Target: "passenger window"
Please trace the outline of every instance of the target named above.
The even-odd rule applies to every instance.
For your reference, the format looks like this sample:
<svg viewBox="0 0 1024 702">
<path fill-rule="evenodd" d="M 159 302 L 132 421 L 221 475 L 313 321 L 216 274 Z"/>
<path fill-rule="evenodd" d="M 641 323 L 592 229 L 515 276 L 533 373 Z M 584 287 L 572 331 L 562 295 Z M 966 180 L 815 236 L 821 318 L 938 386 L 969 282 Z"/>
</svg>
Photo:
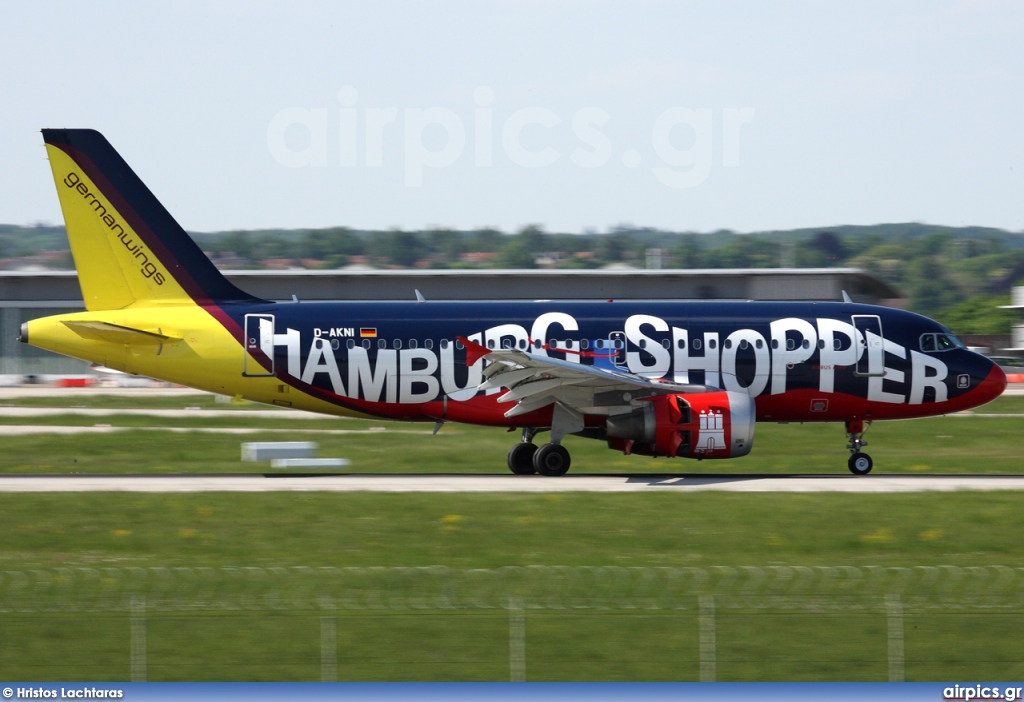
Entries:
<svg viewBox="0 0 1024 702">
<path fill-rule="evenodd" d="M 580 342 L 580 349 L 586 351 L 589 347 L 589 340 L 584 338 Z"/>
<path fill-rule="evenodd" d="M 603 349 L 604 347 L 604 340 L 602 339 L 597 339 L 595 342 L 595 347 L 598 349 Z"/>
<path fill-rule="evenodd" d="M 647 345 L 647 343 L 646 339 L 641 339 L 638 344 L 640 349 L 646 349 Z"/>
<path fill-rule="evenodd" d="M 457 350 L 463 350 L 465 347 L 463 343 L 459 340 L 456 340 L 455 345 Z"/>
<path fill-rule="evenodd" d="M 804 339 L 802 343 L 802 348 L 806 350 L 810 348 L 810 344 L 809 340 L 805 339 Z"/>
<path fill-rule="evenodd" d="M 393 348 L 398 349 L 402 348 L 402 342 L 401 340 L 397 338 L 393 340 Z"/>
<path fill-rule="evenodd" d="M 693 340 L 692 345 L 693 350 L 700 350 L 702 345 L 702 341 L 698 338 Z M 714 342 L 713 340 L 709 342 L 709 347 L 713 349 L 714 347 Z"/>
<path fill-rule="evenodd" d="M 504 339 L 502 342 L 502 348 L 507 349 L 511 349 L 512 347 L 512 340 L 508 339 Z"/>
<path fill-rule="evenodd" d="M 726 339 L 724 343 L 724 348 L 727 349 L 731 349 L 732 345 L 732 343 L 731 339 Z"/>
<path fill-rule="evenodd" d="M 663 339 L 662 341 L 662 345 L 664 349 L 668 349 L 671 347 L 671 343 L 669 339 Z"/>
<path fill-rule="evenodd" d="M 409 348 L 414 349 L 418 347 L 418 343 L 416 339 L 410 339 L 409 344 Z"/>
<path fill-rule="evenodd" d="M 708 341 L 708 345 L 710 349 L 715 349 L 717 346 L 717 340 L 713 338 Z M 698 339 L 695 348 L 700 349 L 700 343 Z"/>
<path fill-rule="evenodd" d="M 385 339 L 379 339 L 378 342 L 378 348 L 380 349 L 384 349 L 387 347 L 387 343 Z"/>
<path fill-rule="evenodd" d="M 487 348 L 492 349 L 496 348 L 495 347 L 495 343 L 493 339 L 489 339 L 486 344 Z"/>
<path fill-rule="evenodd" d="M 432 349 L 433 347 L 433 343 L 432 339 L 427 338 L 424 342 L 424 347 L 427 349 Z"/>
<path fill-rule="evenodd" d="M 764 345 L 763 340 L 759 339 L 755 341 L 755 345 L 757 349 L 762 349 Z"/>
<path fill-rule="evenodd" d="M 347 349 L 353 349 L 355 345 L 355 344 L 354 340 L 350 338 L 346 341 L 346 345 Z"/>
<path fill-rule="evenodd" d="M 787 339 L 786 343 L 787 351 L 791 351 L 795 350 L 796 346 L 796 343 L 794 339 Z"/>
<path fill-rule="evenodd" d="M 817 343 L 817 346 L 819 350 L 824 350 L 825 348 L 825 343 L 823 339 L 819 339 Z"/>
<path fill-rule="evenodd" d="M 340 347 L 340 343 L 339 339 L 335 338 L 330 340 L 330 344 L 332 349 L 337 351 Z"/>
<path fill-rule="evenodd" d="M 747 340 L 746 339 L 742 339 L 739 344 L 739 348 L 742 350 L 746 350 L 749 346 L 749 344 Z"/>
<path fill-rule="evenodd" d="M 361 344 L 364 349 L 370 349 L 371 345 L 371 343 L 369 339 L 363 339 Z"/>
<path fill-rule="evenodd" d="M 440 342 L 440 348 L 443 349 L 447 349 L 449 346 L 449 341 L 446 339 L 442 339 Z"/>
<path fill-rule="evenodd" d="M 679 339 L 677 342 L 677 347 L 680 349 L 685 349 L 686 347 L 686 340 L 684 339 Z"/>
</svg>

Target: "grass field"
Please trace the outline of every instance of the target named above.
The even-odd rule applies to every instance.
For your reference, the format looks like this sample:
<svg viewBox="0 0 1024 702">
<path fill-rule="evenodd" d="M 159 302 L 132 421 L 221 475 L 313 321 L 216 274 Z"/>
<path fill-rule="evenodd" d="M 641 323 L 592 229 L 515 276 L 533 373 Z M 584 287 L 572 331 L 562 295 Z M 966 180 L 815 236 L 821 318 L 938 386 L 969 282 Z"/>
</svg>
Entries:
<svg viewBox="0 0 1024 702">
<path fill-rule="evenodd" d="M 323 417 L 299 419 L 287 412 L 279 417 L 250 416 L 249 409 L 266 407 L 252 404 L 226 405 L 202 395 L 183 398 L 135 398 L 103 397 L 74 400 L 81 408 L 112 409 L 192 409 L 183 417 L 160 417 L 120 414 L 99 417 L 72 414 L 30 418 L 0 415 L 0 424 L 121 429 L 111 433 L 5 435 L 0 473 L 48 472 L 61 473 L 217 473 L 253 471 L 254 465 L 240 463 L 240 442 L 258 440 L 316 440 L 320 445 L 320 455 L 350 458 L 353 471 L 375 473 L 506 473 L 505 454 L 519 436 L 499 429 L 448 424 L 432 437 L 432 425 Z M 976 412 L 918 420 L 875 423 L 866 435 L 877 473 L 1016 473 L 1022 471 L 1020 426 L 1024 419 L 1024 397 L 1004 397 Z M 565 442 L 573 457 L 573 473 L 846 473 L 845 433 L 841 424 L 758 424 L 752 454 L 740 459 L 721 461 L 673 460 L 631 456 L 608 450 L 603 442 L 568 436 Z M 59 407 L 59 398 L 34 398 L 6 403 L 12 406 Z M 235 408 L 231 416 L 204 416 L 204 410 Z M 249 434 L 213 433 L 215 429 L 252 430 Z"/>
<path fill-rule="evenodd" d="M 1 494 L 0 502 L 0 571 L 70 568 L 185 566 L 445 566 L 462 569 L 526 565 L 613 566 L 932 565 L 1024 567 L 1024 513 L 1019 492 L 896 495 L 780 494 L 562 494 L 510 495 L 326 493 L 244 494 Z M 435 437 L 427 426 L 328 419 L 281 421 L 256 417 L 203 417 L 201 408 L 195 418 L 169 419 L 139 416 L 4 418 L 1 423 L 126 427 L 113 433 L 4 435 L 0 472 L 228 472 L 254 469 L 239 461 L 239 442 L 256 438 L 295 438 L 319 440 L 322 454 L 349 457 L 359 472 L 504 472 L 504 453 L 515 436 L 493 429 L 446 427 Z M 526 678 L 530 680 L 698 680 L 698 614 L 695 606 L 673 611 L 527 610 L 525 617 Z M 149 680 L 319 680 L 321 672 L 323 612 L 188 612 L 152 612 L 146 617 Z M 341 680 L 508 680 L 510 616 L 505 611 L 336 612 L 336 677 Z M 724 609 L 717 613 L 718 680 L 886 680 L 887 631 L 885 611 L 831 612 Z M 13 680 L 124 680 L 130 676 L 130 613 L 53 613 L 0 613 L 0 677 Z M 1020 473 L 1020 424 L 1024 398 L 1003 398 L 973 415 L 875 425 L 868 435 L 878 472 Z M 1024 645 L 1017 634 L 1024 620 L 1021 610 L 908 611 L 904 622 L 907 680 L 1018 679 L 1024 675 Z M 574 472 L 845 472 L 844 436 L 839 425 L 759 425 L 753 455 L 733 462 L 674 462 L 616 455 L 597 442 L 573 441 Z M 211 400 L 151 399 L 152 406 L 222 408 Z M 195 429 L 257 428 L 255 437 Z M 307 433 L 356 428 L 356 434 Z M 176 426 L 182 433 L 146 428 Z"/>
</svg>

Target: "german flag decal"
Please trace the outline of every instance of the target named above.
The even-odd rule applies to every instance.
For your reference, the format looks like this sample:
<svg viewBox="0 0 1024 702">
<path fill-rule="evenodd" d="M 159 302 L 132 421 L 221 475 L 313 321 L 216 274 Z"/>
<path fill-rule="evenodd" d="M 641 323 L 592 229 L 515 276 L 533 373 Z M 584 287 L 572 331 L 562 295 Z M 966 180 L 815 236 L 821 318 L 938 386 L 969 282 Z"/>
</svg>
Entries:
<svg viewBox="0 0 1024 702">
<path fill-rule="evenodd" d="M 377 329 L 374 327 L 360 327 L 360 331 L 359 334 L 361 338 L 377 338 Z"/>
</svg>

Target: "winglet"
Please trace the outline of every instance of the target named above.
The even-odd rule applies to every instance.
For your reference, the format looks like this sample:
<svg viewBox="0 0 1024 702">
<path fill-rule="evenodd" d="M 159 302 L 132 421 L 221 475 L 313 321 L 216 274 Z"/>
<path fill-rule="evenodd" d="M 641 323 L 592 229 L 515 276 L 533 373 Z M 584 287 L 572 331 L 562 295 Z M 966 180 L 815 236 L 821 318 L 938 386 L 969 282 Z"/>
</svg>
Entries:
<svg viewBox="0 0 1024 702">
<path fill-rule="evenodd" d="M 842 291 L 843 301 L 845 303 L 851 303 L 853 302 L 848 293 L 844 290 Z"/>
<path fill-rule="evenodd" d="M 467 356 L 466 362 L 468 366 L 472 366 L 482 358 L 490 353 L 490 350 L 482 345 L 458 335 L 457 340 L 463 344 L 466 348 Z"/>
</svg>

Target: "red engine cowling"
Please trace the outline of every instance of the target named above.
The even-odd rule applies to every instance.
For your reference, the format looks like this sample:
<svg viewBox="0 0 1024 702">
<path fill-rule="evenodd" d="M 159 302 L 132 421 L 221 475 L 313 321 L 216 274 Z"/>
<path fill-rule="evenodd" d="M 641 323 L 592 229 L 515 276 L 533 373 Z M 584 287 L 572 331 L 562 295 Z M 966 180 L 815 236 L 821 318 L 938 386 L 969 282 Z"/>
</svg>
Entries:
<svg viewBox="0 0 1024 702">
<path fill-rule="evenodd" d="M 741 393 L 722 391 L 682 395 L 663 395 L 646 400 L 644 406 L 630 413 L 607 417 L 606 428 L 609 447 L 621 450 L 627 454 L 675 457 L 706 458 L 731 458 L 747 455 L 752 448 L 755 422 L 755 407 L 753 398 Z"/>
</svg>

